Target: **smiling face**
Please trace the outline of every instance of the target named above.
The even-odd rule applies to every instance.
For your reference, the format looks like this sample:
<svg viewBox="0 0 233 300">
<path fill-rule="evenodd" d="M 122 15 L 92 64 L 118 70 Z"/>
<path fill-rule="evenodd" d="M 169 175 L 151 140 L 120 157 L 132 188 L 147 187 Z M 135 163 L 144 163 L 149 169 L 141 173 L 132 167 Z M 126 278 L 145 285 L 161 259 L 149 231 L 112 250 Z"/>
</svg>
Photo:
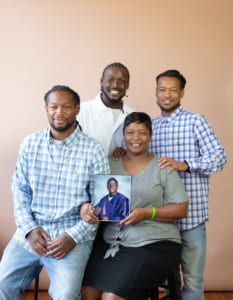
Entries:
<svg viewBox="0 0 233 300">
<path fill-rule="evenodd" d="M 149 144 L 151 139 L 151 134 L 148 128 L 144 123 L 132 122 L 132 123 L 125 127 L 124 134 L 124 140 L 126 148 L 128 153 L 131 153 L 135 155 L 145 154 L 148 153 Z"/>
<path fill-rule="evenodd" d="M 180 80 L 174 77 L 160 77 L 157 84 L 156 91 L 157 103 L 161 110 L 163 115 L 169 115 L 177 109 L 180 105 L 180 101 L 184 94 L 184 89 L 181 89 L 181 85 Z"/>
<path fill-rule="evenodd" d="M 76 120 L 76 116 L 79 111 L 79 105 L 75 104 L 73 96 L 70 93 L 62 91 L 58 91 L 54 92 L 51 92 L 48 97 L 47 103 L 45 108 L 47 113 L 48 120 L 51 127 L 51 132 L 52 136 L 56 139 L 63 139 L 72 133 L 75 129 Z"/>
<path fill-rule="evenodd" d="M 129 86 L 129 77 L 127 72 L 125 69 L 118 67 L 108 67 L 110 68 L 106 69 L 101 79 L 101 83 L 102 99 L 106 105 L 115 108 L 113 107 L 118 106 L 121 102 L 123 97 L 124 97 Z"/>
</svg>

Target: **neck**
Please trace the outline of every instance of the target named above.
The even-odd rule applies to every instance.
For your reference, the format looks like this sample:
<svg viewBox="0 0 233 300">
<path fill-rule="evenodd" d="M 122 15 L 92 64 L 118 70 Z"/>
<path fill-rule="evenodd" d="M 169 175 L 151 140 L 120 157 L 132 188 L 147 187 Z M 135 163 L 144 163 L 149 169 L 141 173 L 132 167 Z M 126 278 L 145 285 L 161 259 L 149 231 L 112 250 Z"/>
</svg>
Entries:
<svg viewBox="0 0 233 300">
<path fill-rule="evenodd" d="M 128 161 L 132 161 L 136 162 L 134 161 L 143 162 L 149 160 L 154 156 L 148 152 L 145 152 L 141 154 L 136 154 L 128 152 L 123 156 L 123 160 L 124 159 Z"/>
<path fill-rule="evenodd" d="M 68 137 L 70 135 L 75 131 L 76 127 L 75 125 L 71 127 L 70 126 L 69 130 L 62 132 L 60 132 L 51 127 L 50 130 L 50 134 L 52 137 L 53 138 L 56 140 L 60 140 L 61 141 Z"/>
<path fill-rule="evenodd" d="M 125 169 L 129 174 L 133 176 L 134 175 L 141 171 L 143 171 L 149 162 L 153 159 L 153 155 L 151 155 L 151 154 L 147 152 L 139 155 L 134 155 L 130 153 L 126 153 L 124 157 L 123 155 L 122 162 L 123 160 L 123 165 Z"/>
<path fill-rule="evenodd" d="M 100 94 L 101 99 L 105 106 L 109 107 L 113 109 L 122 109 L 123 105 L 123 101 L 122 99 L 114 100 L 108 97 L 104 91 L 102 91 L 101 96 Z"/>
</svg>

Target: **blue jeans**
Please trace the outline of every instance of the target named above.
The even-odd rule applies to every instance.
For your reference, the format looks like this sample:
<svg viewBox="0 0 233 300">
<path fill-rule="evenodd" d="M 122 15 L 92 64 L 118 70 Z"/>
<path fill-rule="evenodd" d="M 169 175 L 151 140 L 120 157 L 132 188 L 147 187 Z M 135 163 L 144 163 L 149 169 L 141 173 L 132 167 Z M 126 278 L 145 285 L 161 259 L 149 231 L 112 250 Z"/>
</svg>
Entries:
<svg viewBox="0 0 233 300">
<path fill-rule="evenodd" d="M 41 270 L 44 265 L 50 278 L 50 284 L 49 293 L 53 300 L 78 300 L 83 276 L 86 264 L 92 248 L 92 241 L 78 244 L 71 252 L 62 259 L 57 260 L 51 257 L 39 256 L 26 250 L 16 241 L 13 238 L 5 249 L 0 265 L 0 300 L 18 300 L 22 298 L 22 292 L 26 289 Z"/>
<path fill-rule="evenodd" d="M 181 234 L 183 245 L 181 258 L 181 262 L 184 282 L 184 287 L 182 291 L 182 300 L 204 300 L 204 286 L 203 282 L 205 262 L 206 256 L 206 228 L 205 223 L 203 223 L 193 229 L 181 232 Z"/>
</svg>

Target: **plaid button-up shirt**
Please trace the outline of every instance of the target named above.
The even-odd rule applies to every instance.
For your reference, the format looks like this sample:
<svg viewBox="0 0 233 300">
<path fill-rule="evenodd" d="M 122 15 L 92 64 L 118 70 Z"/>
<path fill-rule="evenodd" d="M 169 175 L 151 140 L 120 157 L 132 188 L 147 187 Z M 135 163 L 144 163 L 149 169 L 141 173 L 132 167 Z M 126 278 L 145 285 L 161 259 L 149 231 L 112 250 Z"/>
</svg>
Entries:
<svg viewBox="0 0 233 300">
<path fill-rule="evenodd" d="M 96 225 L 92 225 L 85 222 L 79 217 L 80 205 L 85 202 L 90 202 L 93 192 L 93 174 L 109 174 L 109 166 L 108 161 L 100 144 L 77 129 L 63 141 L 56 141 L 50 138 L 50 129 L 48 128 L 26 137 L 20 148 L 19 156 L 17 162 L 12 185 L 14 201 L 14 208 L 17 230 L 14 236 L 21 244 L 24 247 L 29 250 L 30 246 L 25 236 L 29 232 L 36 227 L 42 227 L 53 239 L 65 232 L 66 232 L 78 243 L 94 239 L 96 229 Z"/>
<path fill-rule="evenodd" d="M 178 172 L 184 184 L 187 193 L 189 197 L 189 207 L 188 216 L 176 222 L 181 230 L 187 230 L 196 227 L 208 218 L 208 198 L 210 174 L 221 170 L 226 162 L 226 154 L 220 142 L 216 136 L 212 128 L 204 116 L 186 111 L 180 106 L 177 110 L 170 115 L 165 117 L 161 115 L 152 121 L 153 134 L 150 147 L 150 151 L 160 157 L 167 157 L 179 161 L 187 161 L 190 168 L 190 172 Z"/>
</svg>

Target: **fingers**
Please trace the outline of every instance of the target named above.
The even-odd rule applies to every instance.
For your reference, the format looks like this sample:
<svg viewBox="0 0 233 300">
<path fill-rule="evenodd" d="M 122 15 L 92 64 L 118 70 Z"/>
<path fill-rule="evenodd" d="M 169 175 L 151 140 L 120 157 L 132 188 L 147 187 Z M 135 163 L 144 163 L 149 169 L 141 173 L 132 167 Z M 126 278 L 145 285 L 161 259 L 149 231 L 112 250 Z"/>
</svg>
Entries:
<svg viewBox="0 0 233 300">
<path fill-rule="evenodd" d="M 163 168 L 167 166 L 171 165 L 171 163 L 170 159 L 166 158 L 167 157 L 163 157 L 158 160 L 158 164 L 160 168 Z"/>
<path fill-rule="evenodd" d="M 88 223 L 93 224 L 98 223 L 98 219 L 96 215 L 95 216 L 95 212 L 92 204 L 90 203 L 84 203 L 81 208 L 80 214 L 83 221 L 88 222 Z"/>
<path fill-rule="evenodd" d="M 169 158 L 165 157 L 163 157 L 158 160 L 158 166 L 162 169 L 169 166 L 171 167 L 167 170 L 167 174 L 169 174 L 173 172 L 174 170 L 178 170 L 178 162 Z"/>
<path fill-rule="evenodd" d="M 50 242 L 49 241 L 47 247 L 47 251 L 46 255 L 49 256 L 51 256 L 56 259 L 60 259 L 67 255 L 76 245 L 76 243 L 71 236 L 70 236 L 66 233 L 64 233 L 54 240 Z"/>
<path fill-rule="evenodd" d="M 172 167 L 167 170 L 167 174 L 173 173 L 172 172 L 176 169 Z"/>
<path fill-rule="evenodd" d="M 111 158 L 113 159 L 111 160 L 119 160 L 126 152 L 127 151 L 123 148 L 119 147 L 117 147 L 114 151 Z"/>
</svg>

